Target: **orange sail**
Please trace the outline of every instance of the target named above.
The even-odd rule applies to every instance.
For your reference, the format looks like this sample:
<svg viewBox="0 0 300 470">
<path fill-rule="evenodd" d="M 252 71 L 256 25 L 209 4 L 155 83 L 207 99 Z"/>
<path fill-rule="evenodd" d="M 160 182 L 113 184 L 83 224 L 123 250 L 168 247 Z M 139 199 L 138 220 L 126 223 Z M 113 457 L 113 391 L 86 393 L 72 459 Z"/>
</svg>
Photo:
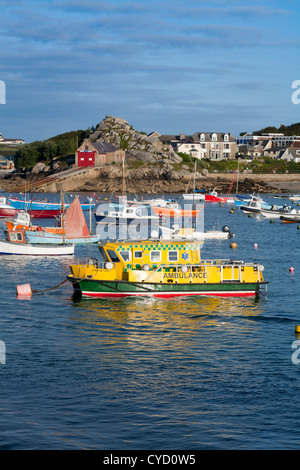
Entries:
<svg viewBox="0 0 300 470">
<path fill-rule="evenodd" d="M 78 197 L 75 198 L 70 205 L 66 211 L 64 223 L 65 227 L 65 234 L 67 238 L 77 238 L 81 237 L 90 236 L 90 233 L 88 228 L 86 222 L 81 206 L 80 202 Z"/>
</svg>

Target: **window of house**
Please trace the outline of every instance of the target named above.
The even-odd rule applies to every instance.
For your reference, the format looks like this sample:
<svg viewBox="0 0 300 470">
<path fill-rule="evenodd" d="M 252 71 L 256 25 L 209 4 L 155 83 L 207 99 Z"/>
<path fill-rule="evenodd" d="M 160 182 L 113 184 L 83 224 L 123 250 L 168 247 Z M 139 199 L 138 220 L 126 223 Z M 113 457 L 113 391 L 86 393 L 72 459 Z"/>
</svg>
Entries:
<svg viewBox="0 0 300 470">
<path fill-rule="evenodd" d="M 226 133 L 224 136 L 224 141 L 228 141 L 228 136 Z"/>
</svg>

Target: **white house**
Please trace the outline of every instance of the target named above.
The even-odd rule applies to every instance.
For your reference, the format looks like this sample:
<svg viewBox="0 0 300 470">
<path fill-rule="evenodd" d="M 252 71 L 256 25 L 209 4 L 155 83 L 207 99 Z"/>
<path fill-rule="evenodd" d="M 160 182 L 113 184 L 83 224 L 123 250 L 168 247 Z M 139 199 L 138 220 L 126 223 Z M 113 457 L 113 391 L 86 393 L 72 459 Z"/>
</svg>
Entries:
<svg viewBox="0 0 300 470">
<path fill-rule="evenodd" d="M 282 154 L 280 157 L 281 160 L 285 160 L 288 162 L 299 163 L 300 161 L 300 147 L 288 147 Z"/>
<path fill-rule="evenodd" d="M 205 157 L 205 152 L 200 143 L 196 142 L 193 139 L 187 138 L 180 141 L 176 142 L 176 152 L 180 152 L 188 154 L 198 159 L 201 159 Z"/>
</svg>

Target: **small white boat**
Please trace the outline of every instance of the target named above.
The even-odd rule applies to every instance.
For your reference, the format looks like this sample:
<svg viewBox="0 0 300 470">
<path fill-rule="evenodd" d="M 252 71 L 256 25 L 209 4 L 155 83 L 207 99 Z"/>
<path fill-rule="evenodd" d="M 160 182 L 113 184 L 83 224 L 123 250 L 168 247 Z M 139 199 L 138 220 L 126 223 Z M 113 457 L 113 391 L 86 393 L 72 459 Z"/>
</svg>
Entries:
<svg viewBox="0 0 300 470">
<path fill-rule="evenodd" d="M 41 256 L 49 256 L 74 255 L 74 245 L 32 245 L 26 241 L 25 230 L 16 230 L 8 233 L 8 240 L 0 240 L 0 255 L 18 255 Z"/>
<path fill-rule="evenodd" d="M 182 194 L 182 196 L 184 200 L 193 201 L 193 200 L 198 201 L 204 201 L 205 199 L 205 195 L 202 193 L 194 192 L 196 193 L 186 193 Z"/>
<path fill-rule="evenodd" d="M 139 205 L 134 205 L 130 206 L 126 206 L 118 210 L 110 210 L 102 212 L 100 205 L 94 214 L 95 215 L 96 223 L 129 223 L 133 221 L 139 221 L 160 220 L 160 216 L 149 214 L 147 206 Z"/>
<path fill-rule="evenodd" d="M 174 200 L 169 199 L 167 200 L 162 198 L 158 198 L 156 199 L 145 200 L 144 199 L 143 204 L 152 206 L 167 207 L 171 207 L 176 208 L 180 207 L 178 202 L 177 202 Z"/>
<path fill-rule="evenodd" d="M 160 239 L 167 240 L 173 239 L 176 240 L 209 240 L 207 239 L 216 240 L 222 240 L 227 239 L 232 237 L 234 235 L 229 231 L 223 229 L 223 231 L 219 230 L 213 230 L 205 232 L 199 232 L 192 228 L 171 228 L 160 226 L 161 235 Z"/>
<path fill-rule="evenodd" d="M 260 212 L 261 213 L 263 217 L 272 219 L 275 218 L 279 218 L 289 213 L 292 207 L 285 205 L 282 206 L 272 205 L 270 209 L 261 209 Z"/>
<path fill-rule="evenodd" d="M 290 199 L 293 203 L 300 202 L 300 194 L 295 194 L 297 195 L 293 195 L 289 197 L 289 201 Z"/>
</svg>

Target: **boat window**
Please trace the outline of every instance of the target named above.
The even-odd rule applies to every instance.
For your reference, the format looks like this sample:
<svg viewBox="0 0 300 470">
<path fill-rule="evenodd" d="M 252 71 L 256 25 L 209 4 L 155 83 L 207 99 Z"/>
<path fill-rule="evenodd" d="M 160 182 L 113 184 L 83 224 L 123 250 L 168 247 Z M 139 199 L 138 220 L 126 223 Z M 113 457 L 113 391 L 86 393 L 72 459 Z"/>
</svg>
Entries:
<svg viewBox="0 0 300 470">
<path fill-rule="evenodd" d="M 120 254 L 123 260 L 126 262 L 130 261 L 131 253 L 130 251 L 120 251 Z"/>
<path fill-rule="evenodd" d="M 159 251 L 151 251 L 150 254 L 150 261 L 153 262 L 157 262 L 161 261 L 161 252 Z"/>
<path fill-rule="evenodd" d="M 143 252 L 141 251 L 135 251 L 134 253 L 134 257 L 137 258 L 142 258 L 143 256 Z"/>
<path fill-rule="evenodd" d="M 168 261 L 173 261 L 177 262 L 178 260 L 178 251 L 168 251 Z"/>
<path fill-rule="evenodd" d="M 103 261 L 108 262 L 110 261 L 104 249 L 102 248 L 104 247 L 99 247 L 99 250 L 101 255 L 103 259 Z"/>
<path fill-rule="evenodd" d="M 10 237 L 9 237 L 11 241 L 23 241 L 23 238 L 22 233 L 18 232 L 10 232 Z"/>
<path fill-rule="evenodd" d="M 112 262 L 120 262 L 120 260 L 117 255 L 113 250 L 107 250 L 107 252 Z"/>
</svg>

